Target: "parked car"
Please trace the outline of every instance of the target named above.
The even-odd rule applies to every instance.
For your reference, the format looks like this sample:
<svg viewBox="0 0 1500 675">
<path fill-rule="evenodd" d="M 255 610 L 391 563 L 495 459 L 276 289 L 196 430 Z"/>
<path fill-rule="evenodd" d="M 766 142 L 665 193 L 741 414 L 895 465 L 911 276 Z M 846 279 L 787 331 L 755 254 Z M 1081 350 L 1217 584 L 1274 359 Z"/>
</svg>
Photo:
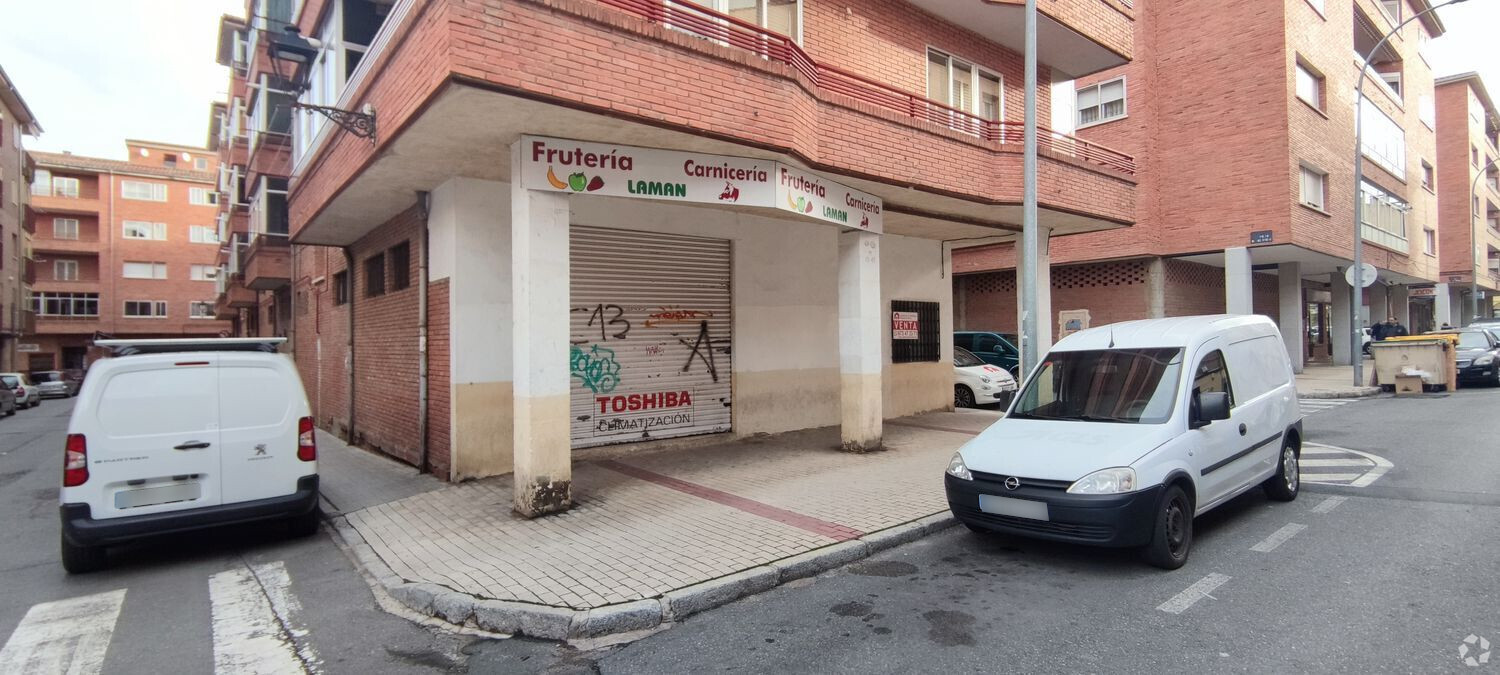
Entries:
<svg viewBox="0 0 1500 675">
<path fill-rule="evenodd" d="M 1500 340 L 1492 330 L 1470 326 L 1463 329 L 1444 331 L 1438 331 L 1428 334 L 1448 334 L 1457 336 L 1457 343 L 1455 353 L 1458 379 L 1460 385 L 1467 383 L 1481 383 L 1500 387 Z"/>
<path fill-rule="evenodd" d="M 7 417 L 15 414 L 18 408 L 14 391 L 9 386 L 0 387 L 0 413 Z"/>
<path fill-rule="evenodd" d="M 1362 331 L 1362 352 L 1364 356 L 1368 357 L 1372 356 L 1370 349 L 1370 345 L 1372 341 L 1371 329 L 1369 327 L 1365 327 L 1361 329 Z"/>
<path fill-rule="evenodd" d="M 318 527 L 318 477 L 313 419 L 297 371 L 288 356 L 274 352 L 284 338 L 250 339 L 98 340 L 95 344 L 113 349 L 116 355 L 93 364 L 68 424 L 60 498 L 62 565 L 71 574 L 104 567 L 107 546 L 154 535 L 262 520 L 288 520 L 294 534 L 312 534 Z"/>
<path fill-rule="evenodd" d="M 1012 334 L 976 331 L 960 331 L 954 333 L 954 345 L 968 351 L 986 363 L 1000 367 L 1011 373 L 1013 377 L 1018 376 L 1020 354 Z"/>
<path fill-rule="evenodd" d="M 1004 369 L 984 362 L 967 350 L 960 347 L 954 347 L 955 384 L 955 407 L 971 407 L 994 404 L 1006 405 L 1011 401 L 1017 388 L 1017 384 L 1013 376 Z"/>
<path fill-rule="evenodd" d="M 30 382 L 26 375 L 22 373 L 0 373 L 0 383 L 13 392 L 16 398 L 16 405 L 18 409 L 33 408 L 39 405 L 41 398 L 37 389 Z"/>
<path fill-rule="evenodd" d="M 1267 317 L 1218 315 L 1124 322 L 1081 331 L 1058 341 L 1025 384 L 1007 415 L 959 449 L 946 469 L 945 486 L 951 512 L 970 529 L 1099 546 L 1139 547 L 1148 562 L 1170 570 L 1183 566 L 1191 549 L 1194 518 L 1259 485 L 1274 499 L 1290 501 L 1299 493 L 1302 425 L 1291 364 L 1277 327 Z"/>
<path fill-rule="evenodd" d="M 37 371 L 30 374 L 31 379 L 39 393 L 39 398 L 70 398 L 77 394 L 80 382 L 66 378 L 62 371 Z"/>
</svg>

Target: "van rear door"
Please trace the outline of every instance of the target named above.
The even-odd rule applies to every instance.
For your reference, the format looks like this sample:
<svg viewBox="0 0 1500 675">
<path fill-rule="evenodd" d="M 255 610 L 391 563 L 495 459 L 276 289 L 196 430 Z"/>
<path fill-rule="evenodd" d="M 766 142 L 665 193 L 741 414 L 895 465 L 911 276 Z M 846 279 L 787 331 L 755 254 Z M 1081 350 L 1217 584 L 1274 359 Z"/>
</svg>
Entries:
<svg viewBox="0 0 1500 675">
<path fill-rule="evenodd" d="M 226 477 L 223 488 L 225 504 L 289 495 L 296 492 L 298 478 L 315 472 L 315 464 L 298 460 L 298 422 L 306 407 L 298 376 L 283 356 L 260 353 L 222 352 L 220 356 L 219 404 L 222 446 L 220 456 L 221 468 Z"/>
<path fill-rule="evenodd" d="M 126 357 L 113 360 L 106 380 L 98 384 L 98 399 L 92 402 L 94 423 L 78 425 L 86 438 L 89 475 L 87 495 L 92 517 L 99 519 L 140 515 L 220 505 L 218 381 L 216 355 L 195 353 L 182 355 Z"/>
</svg>

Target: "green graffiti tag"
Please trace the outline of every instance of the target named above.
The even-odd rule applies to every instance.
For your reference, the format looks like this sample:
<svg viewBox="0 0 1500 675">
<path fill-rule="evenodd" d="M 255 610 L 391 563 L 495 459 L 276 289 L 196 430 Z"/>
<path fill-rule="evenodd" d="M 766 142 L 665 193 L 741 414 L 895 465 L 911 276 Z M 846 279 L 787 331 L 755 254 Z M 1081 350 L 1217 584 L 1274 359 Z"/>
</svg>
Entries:
<svg viewBox="0 0 1500 675">
<path fill-rule="evenodd" d="M 589 345 L 589 351 L 585 351 L 577 345 L 572 345 L 570 358 L 571 376 L 580 380 L 582 384 L 596 394 L 606 394 L 612 392 L 619 384 L 621 367 L 616 359 L 614 350 L 602 348 L 597 345 Z"/>
</svg>

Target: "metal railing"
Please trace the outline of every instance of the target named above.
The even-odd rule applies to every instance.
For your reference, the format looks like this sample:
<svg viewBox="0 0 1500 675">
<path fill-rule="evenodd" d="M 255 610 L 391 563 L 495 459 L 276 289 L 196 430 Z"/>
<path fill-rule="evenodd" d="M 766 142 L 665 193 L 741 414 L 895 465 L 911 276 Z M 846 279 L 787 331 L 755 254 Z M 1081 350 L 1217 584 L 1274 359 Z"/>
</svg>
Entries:
<svg viewBox="0 0 1500 675">
<path fill-rule="evenodd" d="M 723 13 L 682 0 L 598 0 L 604 4 L 628 12 L 652 22 L 722 45 L 748 50 L 766 59 L 784 63 L 799 73 L 815 87 L 905 116 L 912 120 L 937 125 L 1003 144 L 1022 142 L 1022 122 L 992 120 L 876 81 L 836 67 L 815 63 L 791 38 Z M 1127 174 L 1135 174 L 1136 166 L 1132 156 L 1095 143 L 1042 128 L 1038 140 L 1041 149 L 1072 157 Z"/>
</svg>

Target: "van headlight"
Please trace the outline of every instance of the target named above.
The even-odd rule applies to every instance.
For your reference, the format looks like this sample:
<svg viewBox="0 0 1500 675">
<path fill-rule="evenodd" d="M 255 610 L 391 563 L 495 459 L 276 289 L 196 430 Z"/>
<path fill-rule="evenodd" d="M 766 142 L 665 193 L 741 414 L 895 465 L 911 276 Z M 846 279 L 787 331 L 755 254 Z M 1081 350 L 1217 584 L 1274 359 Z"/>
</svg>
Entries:
<svg viewBox="0 0 1500 675">
<path fill-rule="evenodd" d="M 1495 356 L 1492 354 L 1486 354 L 1474 360 L 1473 365 L 1482 366 L 1487 366 L 1493 364 L 1495 361 Z"/>
<path fill-rule="evenodd" d="M 1103 469 L 1090 474 L 1076 481 L 1068 488 L 1067 492 L 1073 494 L 1117 494 L 1135 491 L 1137 484 L 1136 474 L 1133 469 L 1126 467 Z"/>
<path fill-rule="evenodd" d="M 973 480 L 973 476 L 967 467 L 960 453 L 955 453 L 951 460 L 946 471 L 947 474 L 963 480 Z"/>
</svg>

